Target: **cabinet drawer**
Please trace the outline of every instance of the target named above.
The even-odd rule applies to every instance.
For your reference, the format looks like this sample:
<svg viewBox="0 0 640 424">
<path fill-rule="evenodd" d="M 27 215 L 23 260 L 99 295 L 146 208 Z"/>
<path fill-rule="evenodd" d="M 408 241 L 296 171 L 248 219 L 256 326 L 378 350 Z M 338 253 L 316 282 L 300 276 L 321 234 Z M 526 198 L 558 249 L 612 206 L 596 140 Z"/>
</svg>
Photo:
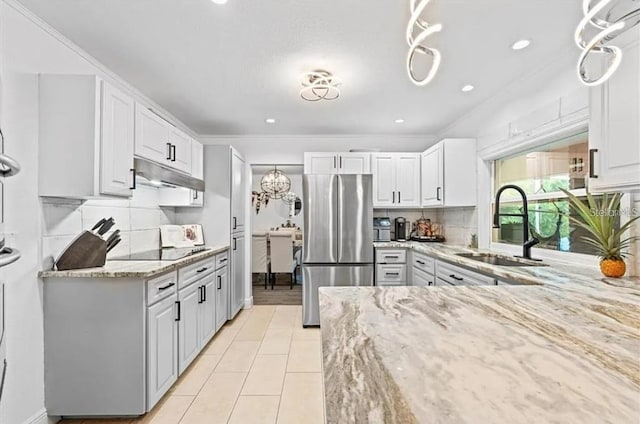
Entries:
<svg viewBox="0 0 640 424">
<path fill-rule="evenodd" d="M 224 252 L 217 254 L 215 258 L 216 264 L 216 269 L 220 269 L 224 266 L 228 265 L 228 251 L 224 251 Z"/>
<path fill-rule="evenodd" d="M 147 305 L 151 305 L 176 293 L 177 289 L 177 272 L 175 271 L 149 280 L 146 282 L 147 288 Z"/>
<path fill-rule="evenodd" d="M 412 254 L 412 262 L 414 269 L 418 269 L 429 274 L 435 274 L 435 259 L 420 253 L 414 252 Z"/>
<path fill-rule="evenodd" d="M 429 273 L 425 272 L 415 267 L 414 266 L 413 271 L 412 285 L 425 287 L 428 286 L 435 286 L 435 278 L 434 274 Z"/>
<path fill-rule="evenodd" d="M 376 263 L 406 263 L 406 250 L 402 249 L 376 249 Z"/>
<path fill-rule="evenodd" d="M 215 264 L 215 258 L 212 257 L 181 268 L 178 271 L 178 281 L 179 289 L 181 289 L 188 286 L 201 278 L 214 272 L 216 267 Z"/>
<path fill-rule="evenodd" d="M 376 283 L 396 283 L 404 285 L 406 281 L 406 267 L 404 264 L 400 264 L 396 265 L 389 264 L 387 265 L 377 265 L 376 272 Z"/>
<path fill-rule="evenodd" d="M 453 265 L 441 261 L 437 261 L 437 277 L 453 285 L 495 285 L 494 278 L 468 270 L 464 268 Z"/>
</svg>

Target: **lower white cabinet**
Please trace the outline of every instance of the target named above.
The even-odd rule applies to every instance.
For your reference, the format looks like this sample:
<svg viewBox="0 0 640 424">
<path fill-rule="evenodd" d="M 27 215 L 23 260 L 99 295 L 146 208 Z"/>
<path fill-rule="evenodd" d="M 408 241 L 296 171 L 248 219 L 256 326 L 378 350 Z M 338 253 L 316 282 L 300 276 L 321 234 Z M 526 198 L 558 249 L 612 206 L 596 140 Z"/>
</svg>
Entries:
<svg viewBox="0 0 640 424">
<path fill-rule="evenodd" d="M 437 286 L 441 281 L 443 284 L 456 285 L 495 285 L 495 278 L 472 271 L 466 268 L 461 267 L 445 262 L 438 260 L 436 263 Z"/>
<path fill-rule="evenodd" d="M 178 325 L 179 337 L 178 374 L 182 374 L 199 352 L 201 345 L 199 330 L 199 325 L 201 310 L 200 306 L 201 302 L 201 286 L 195 283 L 179 291 L 178 295 L 179 309 Z"/>
<path fill-rule="evenodd" d="M 217 277 L 215 273 L 203 279 L 201 288 L 202 292 L 202 301 L 200 310 L 199 333 L 200 342 L 203 347 L 208 343 L 217 331 L 216 320 L 216 308 L 217 304 L 216 293 L 217 292 L 216 283 Z"/>
<path fill-rule="evenodd" d="M 435 276 L 419 269 L 414 267 L 412 271 L 412 285 L 425 287 L 428 286 L 434 286 L 436 281 Z"/>
<path fill-rule="evenodd" d="M 231 278 L 229 282 L 229 314 L 228 319 L 233 319 L 238 312 L 243 308 L 244 302 L 245 268 L 244 252 L 245 250 L 245 240 L 244 235 L 232 235 L 231 258 L 232 269 Z"/>
<path fill-rule="evenodd" d="M 228 293 L 228 268 L 226 266 L 216 271 L 216 330 L 220 329 L 228 319 L 228 304 L 229 300 Z"/>
<path fill-rule="evenodd" d="M 156 404 L 177 380 L 178 376 L 178 333 L 175 294 L 147 308 L 147 412 Z"/>
<path fill-rule="evenodd" d="M 407 273 L 407 253 L 406 249 L 376 248 L 375 253 L 376 262 L 375 271 L 375 286 L 403 286 L 407 285 L 408 278 Z"/>
</svg>

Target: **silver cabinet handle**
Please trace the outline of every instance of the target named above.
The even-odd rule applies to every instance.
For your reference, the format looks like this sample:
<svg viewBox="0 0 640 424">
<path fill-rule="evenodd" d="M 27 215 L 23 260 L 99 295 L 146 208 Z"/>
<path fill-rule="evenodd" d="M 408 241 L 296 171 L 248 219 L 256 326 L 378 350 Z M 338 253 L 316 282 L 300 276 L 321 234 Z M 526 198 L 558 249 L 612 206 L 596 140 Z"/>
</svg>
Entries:
<svg viewBox="0 0 640 424">
<path fill-rule="evenodd" d="M 6 266 L 16 261 L 21 258 L 21 253 L 16 249 L 5 247 L 0 251 L 0 267 Z"/>
<path fill-rule="evenodd" d="M 10 157 L 4 154 L 0 154 L 0 175 L 6 177 L 10 177 L 15 175 L 20 172 L 20 166 L 17 161 Z"/>
</svg>

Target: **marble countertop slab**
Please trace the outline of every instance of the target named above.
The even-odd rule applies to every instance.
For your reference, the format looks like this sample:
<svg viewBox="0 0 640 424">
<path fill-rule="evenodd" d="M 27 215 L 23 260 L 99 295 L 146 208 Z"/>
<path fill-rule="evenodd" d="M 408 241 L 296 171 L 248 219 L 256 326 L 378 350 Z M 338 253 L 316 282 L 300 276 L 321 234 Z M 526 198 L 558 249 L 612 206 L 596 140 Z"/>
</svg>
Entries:
<svg viewBox="0 0 640 424">
<path fill-rule="evenodd" d="M 616 287 L 597 280 L 587 286 L 578 281 L 538 286 L 374 287 L 320 287 L 320 302 L 327 423 L 363 422 L 372 423 L 638 423 L 640 419 L 640 285 Z"/>
<path fill-rule="evenodd" d="M 80 269 L 75 270 L 59 271 L 52 270 L 39 272 L 38 276 L 41 278 L 142 278 L 144 279 L 172 271 L 210 257 L 228 250 L 230 246 L 226 245 L 224 246 L 217 246 L 205 251 L 197 253 L 175 261 L 141 261 L 107 260 L 104 267 Z"/>
</svg>

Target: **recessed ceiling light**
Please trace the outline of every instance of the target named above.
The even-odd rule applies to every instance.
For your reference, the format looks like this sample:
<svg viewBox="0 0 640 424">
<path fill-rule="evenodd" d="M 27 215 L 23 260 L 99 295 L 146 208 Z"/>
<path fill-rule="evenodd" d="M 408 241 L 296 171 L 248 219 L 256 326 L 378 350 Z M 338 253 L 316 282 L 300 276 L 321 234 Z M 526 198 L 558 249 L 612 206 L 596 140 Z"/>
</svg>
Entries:
<svg viewBox="0 0 640 424">
<path fill-rule="evenodd" d="M 269 124 L 274 124 L 276 121 L 276 119 L 272 118 L 269 118 L 265 119 L 265 122 Z"/>
<path fill-rule="evenodd" d="M 212 0 L 213 3 L 218 4 L 220 5 L 228 3 L 227 2 L 227 0 Z"/>
<path fill-rule="evenodd" d="M 461 91 L 465 92 L 469 92 L 473 90 L 474 90 L 475 87 L 473 85 L 467 84 L 461 88 Z"/>
<path fill-rule="evenodd" d="M 394 123 L 395 122 L 397 124 L 401 124 L 405 122 L 405 120 L 400 118 L 399 119 L 395 119 Z"/>
<path fill-rule="evenodd" d="M 524 39 L 516 41 L 512 46 L 512 49 L 515 50 L 521 50 L 529 46 L 531 42 L 529 41 L 531 40 Z"/>
</svg>

